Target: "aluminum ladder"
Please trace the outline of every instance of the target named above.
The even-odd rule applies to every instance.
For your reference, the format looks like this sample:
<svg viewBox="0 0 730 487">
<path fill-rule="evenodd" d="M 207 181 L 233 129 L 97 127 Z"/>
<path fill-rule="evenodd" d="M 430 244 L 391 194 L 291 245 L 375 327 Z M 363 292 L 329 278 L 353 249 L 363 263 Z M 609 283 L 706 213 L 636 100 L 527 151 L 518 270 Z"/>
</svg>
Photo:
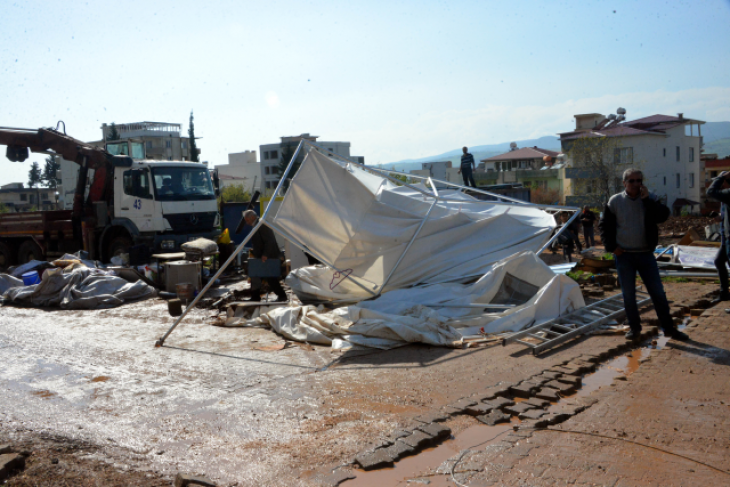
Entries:
<svg viewBox="0 0 730 487">
<path fill-rule="evenodd" d="M 625 311 L 622 294 L 619 293 L 609 298 L 591 304 L 560 317 L 515 333 L 503 338 L 503 346 L 516 342 L 532 349 L 535 356 L 546 350 L 589 332 L 610 321 L 620 319 L 625 316 Z M 637 306 L 640 307 L 652 301 L 649 294 L 636 290 Z M 537 343 L 525 341 L 524 337 L 534 339 Z"/>
</svg>

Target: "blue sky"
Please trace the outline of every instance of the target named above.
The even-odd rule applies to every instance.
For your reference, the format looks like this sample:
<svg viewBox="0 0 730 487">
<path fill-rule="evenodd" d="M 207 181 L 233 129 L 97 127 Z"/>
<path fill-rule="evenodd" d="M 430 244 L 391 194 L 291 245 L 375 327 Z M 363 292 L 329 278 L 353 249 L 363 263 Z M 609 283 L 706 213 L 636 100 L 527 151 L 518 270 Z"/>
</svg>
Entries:
<svg viewBox="0 0 730 487">
<path fill-rule="evenodd" d="M 310 132 L 328 140 L 350 140 L 353 155 L 363 155 L 369 165 L 438 154 L 465 145 L 479 145 L 542 136 L 572 129 L 574 113 L 610 113 L 623 106 L 629 119 L 657 113 L 677 114 L 708 121 L 730 121 L 730 0 L 658 1 L 380 1 L 314 2 L 292 1 L 143 1 L 0 1 L 0 126 L 41 127 L 64 120 L 69 134 L 83 140 L 99 139 L 101 123 L 148 121 L 182 123 L 186 131 L 190 109 L 195 110 L 195 124 L 203 159 L 216 164 L 227 163 L 227 153 L 258 149 L 259 144 L 277 142 L 280 136 Z M 21 164 L 3 160 L 0 182 L 26 181 L 31 160 L 43 161 L 40 154 Z"/>
</svg>

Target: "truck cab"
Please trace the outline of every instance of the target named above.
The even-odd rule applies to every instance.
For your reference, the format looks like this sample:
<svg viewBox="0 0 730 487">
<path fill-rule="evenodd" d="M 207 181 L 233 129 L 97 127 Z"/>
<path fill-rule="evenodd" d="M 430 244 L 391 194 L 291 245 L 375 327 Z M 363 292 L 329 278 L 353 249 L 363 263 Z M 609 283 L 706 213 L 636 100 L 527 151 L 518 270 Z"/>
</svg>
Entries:
<svg viewBox="0 0 730 487">
<path fill-rule="evenodd" d="M 219 233 L 219 219 L 216 189 L 210 172 L 204 164 L 180 161 L 132 160 L 128 166 L 114 168 L 114 206 L 109 224 L 102 237 L 102 248 L 107 248 L 109 258 L 134 244 L 146 244 L 156 252 L 171 252 L 178 251 L 182 243 L 201 237 L 215 239 Z"/>
</svg>

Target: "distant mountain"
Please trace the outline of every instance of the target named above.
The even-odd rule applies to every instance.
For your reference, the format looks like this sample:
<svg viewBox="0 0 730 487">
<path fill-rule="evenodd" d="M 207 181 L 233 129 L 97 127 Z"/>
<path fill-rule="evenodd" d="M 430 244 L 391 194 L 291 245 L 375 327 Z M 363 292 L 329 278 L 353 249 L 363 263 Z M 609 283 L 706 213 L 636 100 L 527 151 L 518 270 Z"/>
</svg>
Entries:
<svg viewBox="0 0 730 487">
<path fill-rule="evenodd" d="M 717 154 L 719 158 L 723 158 L 730 157 L 730 138 L 725 138 L 723 139 L 715 140 L 709 143 L 705 143 L 704 148 L 704 153 L 712 153 Z"/>
<path fill-rule="evenodd" d="M 376 165 L 375 167 L 389 169 L 393 169 L 397 171 L 404 172 L 421 169 L 424 162 L 448 161 L 455 163 L 459 163 L 462 153 L 462 149 L 458 148 L 438 155 L 425 157 L 416 159 L 409 159 Z M 478 164 L 479 160 L 502 154 L 510 150 L 510 141 L 497 144 L 474 146 L 469 147 L 469 151 L 474 157 Z M 558 138 L 554 136 L 546 136 L 536 139 L 530 139 L 515 141 L 518 147 L 532 147 L 536 146 L 540 148 L 556 151 L 560 151 L 560 143 Z"/>
<path fill-rule="evenodd" d="M 730 122 L 708 122 L 701 126 L 701 132 L 706 145 L 722 139 L 726 139 L 730 138 Z M 713 151 L 709 151 L 706 147 L 706 152 L 715 152 Z"/>
</svg>

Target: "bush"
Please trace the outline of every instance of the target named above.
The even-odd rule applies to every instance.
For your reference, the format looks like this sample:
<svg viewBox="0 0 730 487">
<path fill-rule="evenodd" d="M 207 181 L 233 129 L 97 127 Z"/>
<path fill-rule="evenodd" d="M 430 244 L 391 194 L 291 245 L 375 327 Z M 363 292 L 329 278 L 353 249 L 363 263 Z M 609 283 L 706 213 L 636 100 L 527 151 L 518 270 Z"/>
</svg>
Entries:
<svg viewBox="0 0 730 487">
<path fill-rule="evenodd" d="M 559 204 L 560 200 L 560 195 L 559 190 L 555 189 L 544 189 L 537 187 L 539 188 L 531 189 L 531 203 L 540 204 L 551 205 L 555 205 Z"/>
<path fill-rule="evenodd" d="M 230 185 L 225 187 L 221 189 L 219 200 L 220 203 L 237 202 L 246 202 L 250 201 L 251 196 L 249 192 L 245 190 L 242 184 L 236 185 Z"/>
</svg>

